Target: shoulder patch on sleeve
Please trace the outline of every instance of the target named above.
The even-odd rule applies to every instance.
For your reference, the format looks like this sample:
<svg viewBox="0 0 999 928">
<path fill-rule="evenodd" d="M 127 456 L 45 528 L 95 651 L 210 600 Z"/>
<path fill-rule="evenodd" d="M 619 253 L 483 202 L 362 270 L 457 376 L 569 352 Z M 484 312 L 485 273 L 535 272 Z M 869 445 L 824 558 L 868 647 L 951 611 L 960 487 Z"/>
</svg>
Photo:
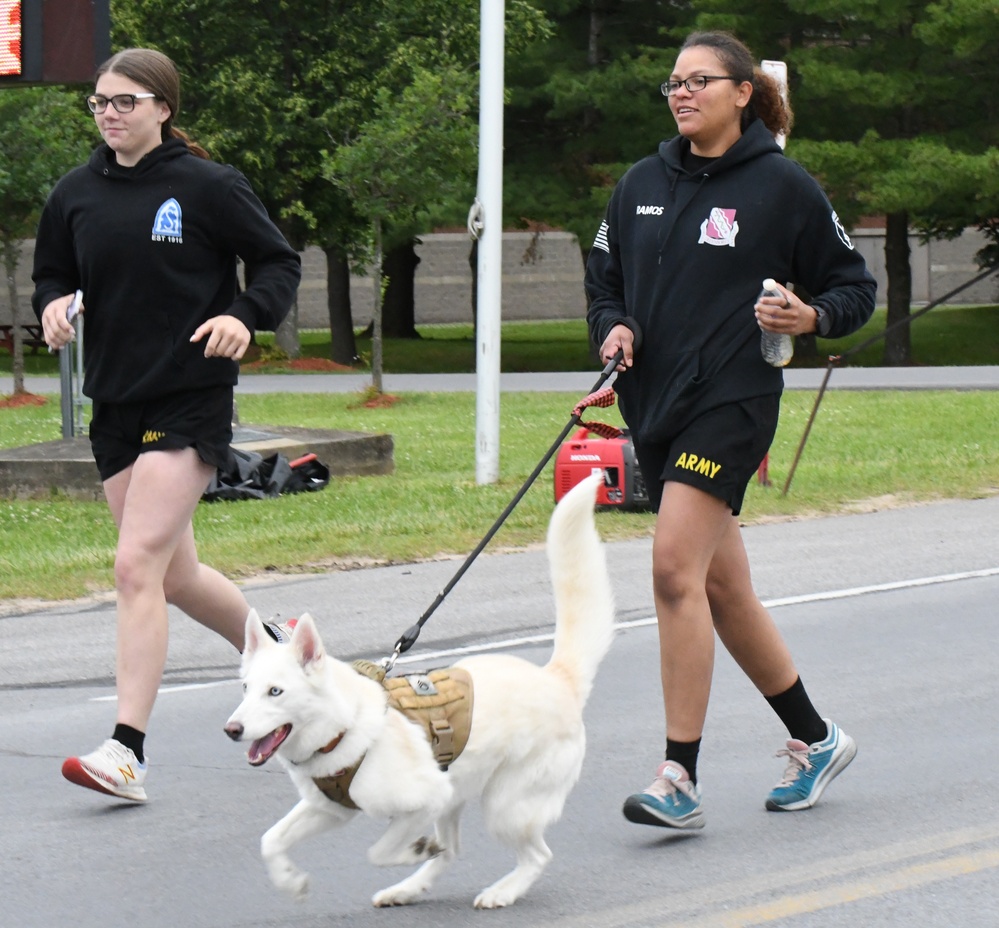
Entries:
<svg viewBox="0 0 999 928">
<path fill-rule="evenodd" d="M 609 227 L 607 221 L 603 220 L 598 230 L 597 234 L 593 243 L 593 247 L 598 248 L 608 253 L 609 253 L 609 247 L 607 237 Z"/>
<path fill-rule="evenodd" d="M 852 241 L 835 210 L 833 210 L 831 216 L 835 229 L 837 235 L 843 244 L 850 250 L 854 250 L 854 245 Z"/>
</svg>

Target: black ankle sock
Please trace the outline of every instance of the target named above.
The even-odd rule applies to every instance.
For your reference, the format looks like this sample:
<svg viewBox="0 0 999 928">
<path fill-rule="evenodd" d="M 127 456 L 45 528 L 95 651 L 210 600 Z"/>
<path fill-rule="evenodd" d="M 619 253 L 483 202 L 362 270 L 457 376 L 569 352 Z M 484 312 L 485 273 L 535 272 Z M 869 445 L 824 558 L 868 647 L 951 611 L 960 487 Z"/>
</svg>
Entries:
<svg viewBox="0 0 999 928">
<path fill-rule="evenodd" d="M 799 740 L 809 745 L 824 740 L 828 734 L 828 728 L 825 722 L 819 715 L 812 704 L 799 677 L 791 687 L 782 693 L 765 698 L 787 728 L 791 738 Z"/>
<path fill-rule="evenodd" d="M 701 739 L 691 742 L 681 742 L 667 739 L 665 760 L 672 761 L 682 765 L 686 771 L 692 783 L 697 784 L 697 761 Z"/>
<path fill-rule="evenodd" d="M 144 733 L 125 724 L 117 723 L 112 738 L 133 751 L 139 763 L 144 763 Z"/>
</svg>

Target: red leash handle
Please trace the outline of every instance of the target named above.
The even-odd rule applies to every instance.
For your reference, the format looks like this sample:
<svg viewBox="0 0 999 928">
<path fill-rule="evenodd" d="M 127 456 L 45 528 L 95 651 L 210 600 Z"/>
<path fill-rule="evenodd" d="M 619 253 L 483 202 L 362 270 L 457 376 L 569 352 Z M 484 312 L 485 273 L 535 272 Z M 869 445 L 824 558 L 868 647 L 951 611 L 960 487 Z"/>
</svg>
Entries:
<svg viewBox="0 0 999 928">
<path fill-rule="evenodd" d="M 613 406 L 616 400 L 615 393 L 612 387 L 608 387 L 592 393 L 582 399 L 576 406 L 573 411 L 574 416 L 581 417 L 582 411 L 586 408 L 593 406 L 604 408 Z"/>
<path fill-rule="evenodd" d="M 581 417 L 584 409 L 590 407 L 608 408 L 614 405 L 616 401 L 616 394 L 612 387 L 608 387 L 590 394 L 581 400 L 573 410 L 573 416 L 578 419 L 581 426 L 586 428 L 590 432 L 597 434 L 606 439 L 619 438 L 624 432 L 616 426 L 600 422 L 584 422 Z"/>
</svg>

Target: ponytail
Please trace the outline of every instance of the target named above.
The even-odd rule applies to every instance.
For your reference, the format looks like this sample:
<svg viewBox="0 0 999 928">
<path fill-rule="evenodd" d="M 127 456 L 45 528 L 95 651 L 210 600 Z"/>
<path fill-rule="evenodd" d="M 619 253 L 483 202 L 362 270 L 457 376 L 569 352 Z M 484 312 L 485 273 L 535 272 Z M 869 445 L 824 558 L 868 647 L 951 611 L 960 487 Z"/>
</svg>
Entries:
<svg viewBox="0 0 999 928">
<path fill-rule="evenodd" d="M 775 138 L 782 133 L 788 136 L 793 124 L 793 114 L 790 104 L 782 93 L 779 85 L 775 78 L 758 67 L 754 67 L 752 82 L 753 86 L 753 94 L 742 115 L 742 126 L 743 132 L 755 118 L 759 118 Z"/>
<path fill-rule="evenodd" d="M 211 157 L 207 150 L 189 137 L 183 130 L 171 125 L 168 130 L 164 132 L 164 142 L 169 138 L 179 138 L 186 144 L 190 153 L 202 159 L 211 160 Z"/>
</svg>

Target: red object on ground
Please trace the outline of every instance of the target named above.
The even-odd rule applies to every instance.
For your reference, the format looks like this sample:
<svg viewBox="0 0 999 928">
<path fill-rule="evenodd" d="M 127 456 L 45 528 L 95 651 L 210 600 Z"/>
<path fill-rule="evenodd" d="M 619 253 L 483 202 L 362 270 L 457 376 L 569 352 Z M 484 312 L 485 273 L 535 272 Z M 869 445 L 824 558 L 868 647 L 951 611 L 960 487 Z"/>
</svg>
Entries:
<svg viewBox="0 0 999 928">
<path fill-rule="evenodd" d="M 647 509 L 649 500 L 644 480 L 641 475 L 630 438 L 626 433 L 614 438 L 589 438 L 590 431 L 585 425 L 559 448 L 555 465 L 554 493 L 556 503 L 574 486 L 590 475 L 595 470 L 603 470 L 604 484 L 598 491 L 596 502 L 598 506 L 632 509 Z"/>
</svg>

